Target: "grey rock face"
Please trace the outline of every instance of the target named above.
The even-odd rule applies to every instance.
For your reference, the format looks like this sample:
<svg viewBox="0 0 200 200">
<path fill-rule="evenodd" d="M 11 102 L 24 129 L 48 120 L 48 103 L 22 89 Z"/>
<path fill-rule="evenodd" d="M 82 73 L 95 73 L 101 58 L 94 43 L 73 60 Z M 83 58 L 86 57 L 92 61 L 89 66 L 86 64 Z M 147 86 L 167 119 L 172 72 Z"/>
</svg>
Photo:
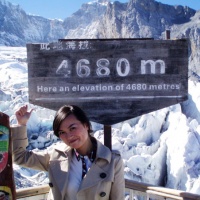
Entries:
<svg viewBox="0 0 200 200">
<path fill-rule="evenodd" d="M 64 30 L 62 24 L 62 22 L 58 20 L 51 20 L 38 16 L 34 16 L 26 14 L 19 6 L 15 6 L 8 2 L 2 0 L 0 3 L 0 43 L 1 45 L 16 46 L 25 46 L 26 43 L 33 42 L 46 42 L 54 40 L 56 40 L 64 35 Z"/>
<path fill-rule="evenodd" d="M 152 37 L 157 39 L 162 37 L 162 33 L 167 29 L 168 29 L 175 24 L 183 24 L 189 22 L 191 17 L 194 16 L 196 11 L 187 7 L 179 6 L 174 7 L 159 3 L 153 0 L 132 0 L 127 4 L 123 4 L 116 2 L 113 4 L 109 4 L 107 11 L 103 19 L 100 24 L 99 33 L 100 37 L 115 37 L 139 38 Z"/>
<path fill-rule="evenodd" d="M 3 0 L 0 0 L 0 45 L 17 46 L 24 46 L 28 43 L 41 43 L 52 42 L 62 38 L 74 39 L 75 38 L 125 38 L 146 38 L 165 39 L 165 32 L 168 28 L 171 32 L 171 38 L 189 38 L 190 66 L 189 74 L 200 74 L 200 70 L 198 64 L 200 61 L 200 26 L 199 28 L 200 11 L 196 11 L 188 7 L 178 6 L 172 6 L 160 3 L 154 0 L 131 0 L 127 3 L 121 3 L 117 1 L 112 3 L 108 0 L 98 0 L 91 3 L 83 4 L 79 10 L 63 21 L 55 19 L 53 20 L 42 18 L 44 17 L 30 15 L 26 14 L 19 6 L 15 6 L 8 2 Z"/>
</svg>

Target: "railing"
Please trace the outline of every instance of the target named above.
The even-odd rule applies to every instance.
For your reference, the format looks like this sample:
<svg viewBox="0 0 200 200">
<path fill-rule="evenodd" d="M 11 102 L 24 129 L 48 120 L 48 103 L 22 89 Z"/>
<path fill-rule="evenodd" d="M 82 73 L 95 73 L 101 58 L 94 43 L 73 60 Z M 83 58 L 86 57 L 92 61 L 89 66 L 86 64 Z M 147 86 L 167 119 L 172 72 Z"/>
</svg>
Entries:
<svg viewBox="0 0 200 200">
<path fill-rule="evenodd" d="M 129 200 L 134 200 L 134 196 L 140 196 L 144 197 L 143 199 L 147 200 L 151 199 L 152 200 L 200 200 L 200 195 L 198 195 L 186 192 L 179 190 L 172 189 L 156 186 L 151 185 L 143 183 L 133 181 L 129 180 L 125 180 L 125 187 L 130 196 Z"/>
<path fill-rule="evenodd" d="M 49 185 L 43 185 L 41 186 L 34 187 L 19 189 L 17 189 L 16 194 L 17 199 L 20 200 L 43 200 L 47 199 L 47 197 L 50 187 L 49 189 Z"/>
<path fill-rule="evenodd" d="M 200 200 L 200 195 L 198 195 L 186 192 L 180 190 L 176 190 L 162 187 L 159 187 L 143 183 L 141 183 L 129 180 L 125 180 L 126 196 L 129 196 L 129 200 L 139 199 L 134 197 L 139 195 L 140 199 L 147 200 L 196 200 Z M 47 185 L 42 185 L 44 186 L 39 186 L 31 188 L 19 189 L 17 191 L 17 199 L 20 200 L 43 200 L 47 198 L 47 194 L 49 191 L 49 186 Z"/>
</svg>

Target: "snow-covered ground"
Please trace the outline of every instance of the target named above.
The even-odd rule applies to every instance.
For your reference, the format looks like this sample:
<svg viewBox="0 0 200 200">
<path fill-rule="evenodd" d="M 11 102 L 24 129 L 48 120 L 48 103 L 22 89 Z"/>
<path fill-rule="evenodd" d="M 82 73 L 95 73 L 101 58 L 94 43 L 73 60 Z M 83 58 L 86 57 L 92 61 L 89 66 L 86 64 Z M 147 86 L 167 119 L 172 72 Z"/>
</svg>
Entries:
<svg viewBox="0 0 200 200">
<path fill-rule="evenodd" d="M 200 82 L 189 81 L 189 100 L 181 104 L 174 105 L 127 121 L 122 122 L 112 126 L 112 139 L 113 149 L 118 149 L 121 153 L 124 160 L 125 168 L 125 178 L 143 182 L 153 184 L 200 194 L 200 114 Z M 26 57 L 26 48 L 22 47 L 0 47 L 0 111 L 9 115 L 11 124 L 17 123 L 14 114 L 21 105 L 28 104 L 30 108 L 35 108 L 28 125 L 29 149 L 41 150 L 47 148 L 51 148 L 52 144 L 59 140 L 53 135 L 52 128 L 52 122 L 55 112 L 28 103 L 28 79 Z M 48 177 L 47 173 L 26 169 L 14 164 L 15 183 L 17 188 L 28 187 L 48 183 Z M 103 142 L 103 126 L 100 124 L 92 123 L 94 131 L 94 136 Z"/>
</svg>

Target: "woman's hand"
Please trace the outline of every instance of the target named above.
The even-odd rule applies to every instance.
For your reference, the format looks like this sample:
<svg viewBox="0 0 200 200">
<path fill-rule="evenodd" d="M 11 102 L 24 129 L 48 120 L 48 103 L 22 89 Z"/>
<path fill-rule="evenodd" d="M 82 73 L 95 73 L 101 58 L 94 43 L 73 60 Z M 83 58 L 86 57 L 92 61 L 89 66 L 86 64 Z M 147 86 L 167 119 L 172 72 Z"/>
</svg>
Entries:
<svg viewBox="0 0 200 200">
<path fill-rule="evenodd" d="M 32 108 L 29 112 L 28 110 L 28 106 L 26 105 L 21 107 L 20 107 L 18 111 L 15 112 L 17 113 L 15 113 L 18 124 L 19 125 L 26 126 L 27 123 L 30 117 L 33 110 Z"/>
</svg>

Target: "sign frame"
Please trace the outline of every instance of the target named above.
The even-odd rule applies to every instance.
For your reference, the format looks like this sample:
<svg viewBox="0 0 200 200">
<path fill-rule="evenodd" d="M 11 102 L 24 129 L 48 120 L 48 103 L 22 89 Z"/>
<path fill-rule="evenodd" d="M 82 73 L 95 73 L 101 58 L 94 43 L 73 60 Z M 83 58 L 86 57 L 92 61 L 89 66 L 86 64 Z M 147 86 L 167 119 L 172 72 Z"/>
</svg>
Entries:
<svg viewBox="0 0 200 200">
<path fill-rule="evenodd" d="M 29 98 L 30 103 L 51 109 L 56 110 L 64 104 L 74 104 L 80 106 L 87 114 L 92 121 L 106 125 L 111 125 L 166 107 L 185 101 L 188 97 L 188 43 L 187 39 L 175 40 L 153 40 L 152 38 L 140 39 L 131 39 L 78 39 L 70 40 L 62 39 L 57 42 L 41 44 L 27 44 L 28 70 Z"/>
</svg>

